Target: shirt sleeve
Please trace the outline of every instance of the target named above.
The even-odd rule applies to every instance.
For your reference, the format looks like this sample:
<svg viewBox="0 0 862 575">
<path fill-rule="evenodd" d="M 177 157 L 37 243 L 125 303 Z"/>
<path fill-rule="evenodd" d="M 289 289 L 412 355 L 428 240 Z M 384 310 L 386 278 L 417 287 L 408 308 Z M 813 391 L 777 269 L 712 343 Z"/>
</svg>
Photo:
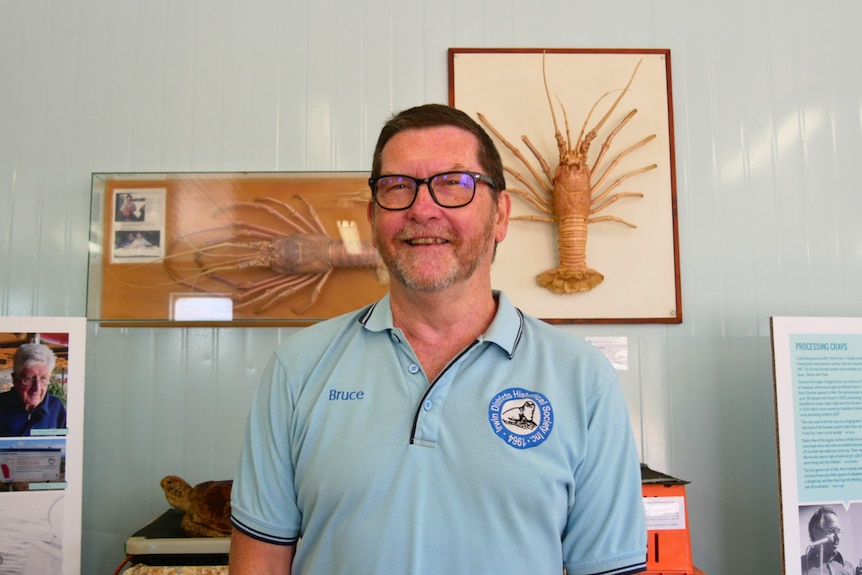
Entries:
<svg viewBox="0 0 862 575">
<path fill-rule="evenodd" d="M 299 537 L 301 517 L 297 507 L 294 485 L 294 469 L 289 441 L 290 420 L 293 412 L 293 404 L 286 372 L 276 353 L 265 371 L 260 386 L 255 395 L 249 417 L 246 434 L 232 491 L 232 511 L 231 520 L 234 527 L 245 534 L 268 543 L 287 545 L 294 544 Z"/>
<path fill-rule="evenodd" d="M 586 454 L 575 474 L 575 500 L 569 514 L 563 540 L 564 563 L 569 575 L 620 575 L 640 572 L 646 570 L 647 536 L 641 486 L 640 464 L 624 398 L 614 371 L 589 402 L 589 417 Z"/>
</svg>

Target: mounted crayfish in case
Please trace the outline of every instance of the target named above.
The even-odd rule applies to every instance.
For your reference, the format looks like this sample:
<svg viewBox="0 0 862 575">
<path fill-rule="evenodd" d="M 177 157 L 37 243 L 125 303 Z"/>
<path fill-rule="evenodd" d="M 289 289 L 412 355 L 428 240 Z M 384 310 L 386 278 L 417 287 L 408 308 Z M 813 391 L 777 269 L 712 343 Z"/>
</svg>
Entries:
<svg viewBox="0 0 862 575">
<path fill-rule="evenodd" d="M 185 321 L 179 307 L 212 301 L 226 310 L 222 315 L 204 317 L 209 320 L 305 323 L 339 315 L 381 298 L 388 288 L 388 273 L 370 239 L 370 229 L 366 219 L 367 173 L 306 173 L 238 174 L 175 174 L 160 178 L 146 173 L 124 178 L 107 178 L 103 189 L 106 218 L 98 262 L 102 272 L 90 280 L 99 282 L 100 300 L 91 299 L 90 318 L 114 322 L 137 321 Z"/>
</svg>

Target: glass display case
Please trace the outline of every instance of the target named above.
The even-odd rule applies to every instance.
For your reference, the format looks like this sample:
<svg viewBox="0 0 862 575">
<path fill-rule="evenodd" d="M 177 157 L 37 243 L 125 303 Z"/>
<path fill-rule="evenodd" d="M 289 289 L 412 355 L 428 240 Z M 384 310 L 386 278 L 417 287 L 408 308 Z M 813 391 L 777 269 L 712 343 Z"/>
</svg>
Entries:
<svg viewBox="0 0 862 575">
<path fill-rule="evenodd" d="M 303 325 L 338 315 L 379 299 L 388 290 L 388 276 L 373 245 L 366 213 L 370 195 L 365 172 L 311 173 L 284 172 L 264 173 L 93 173 L 87 319 L 115 325 L 233 325 L 244 324 Z"/>
</svg>

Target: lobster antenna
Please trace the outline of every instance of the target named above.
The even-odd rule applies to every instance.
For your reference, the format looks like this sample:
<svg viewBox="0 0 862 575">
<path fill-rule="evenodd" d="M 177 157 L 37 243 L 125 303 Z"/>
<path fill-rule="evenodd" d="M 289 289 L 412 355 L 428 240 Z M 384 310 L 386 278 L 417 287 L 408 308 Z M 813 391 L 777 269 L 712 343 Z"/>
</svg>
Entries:
<svg viewBox="0 0 862 575">
<path fill-rule="evenodd" d="M 550 111 L 551 113 L 559 148 L 563 153 L 563 146 L 561 141 L 561 137 L 557 122 L 553 104 L 548 85 L 546 70 L 546 52 L 543 51 L 543 80 Z M 567 133 L 568 131 L 568 125 L 567 127 Z"/>
<path fill-rule="evenodd" d="M 598 131 L 601 127 L 608 119 L 630 87 L 634 79 L 639 67 L 642 62 L 642 58 L 637 64 L 628 82 L 625 87 L 604 116 L 594 128 L 593 131 Z"/>
</svg>

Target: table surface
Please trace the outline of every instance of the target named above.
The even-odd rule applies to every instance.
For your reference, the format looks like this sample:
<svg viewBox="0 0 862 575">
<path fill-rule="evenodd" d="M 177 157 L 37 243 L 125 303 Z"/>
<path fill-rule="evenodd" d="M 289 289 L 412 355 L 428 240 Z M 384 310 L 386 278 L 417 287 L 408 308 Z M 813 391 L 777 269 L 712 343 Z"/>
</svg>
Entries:
<svg viewBox="0 0 862 575">
<path fill-rule="evenodd" d="M 123 572 L 123 575 L 229 575 L 228 566 L 185 566 L 169 567 L 155 566 L 135 565 Z M 695 566 L 693 575 L 704 575 L 706 574 Z M 655 574 L 655 572 L 647 572 L 646 575 Z"/>
<path fill-rule="evenodd" d="M 175 567 L 155 566 L 148 566 L 139 564 L 133 566 L 121 573 L 124 575 L 228 575 L 228 566 L 179 566 Z"/>
</svg>

